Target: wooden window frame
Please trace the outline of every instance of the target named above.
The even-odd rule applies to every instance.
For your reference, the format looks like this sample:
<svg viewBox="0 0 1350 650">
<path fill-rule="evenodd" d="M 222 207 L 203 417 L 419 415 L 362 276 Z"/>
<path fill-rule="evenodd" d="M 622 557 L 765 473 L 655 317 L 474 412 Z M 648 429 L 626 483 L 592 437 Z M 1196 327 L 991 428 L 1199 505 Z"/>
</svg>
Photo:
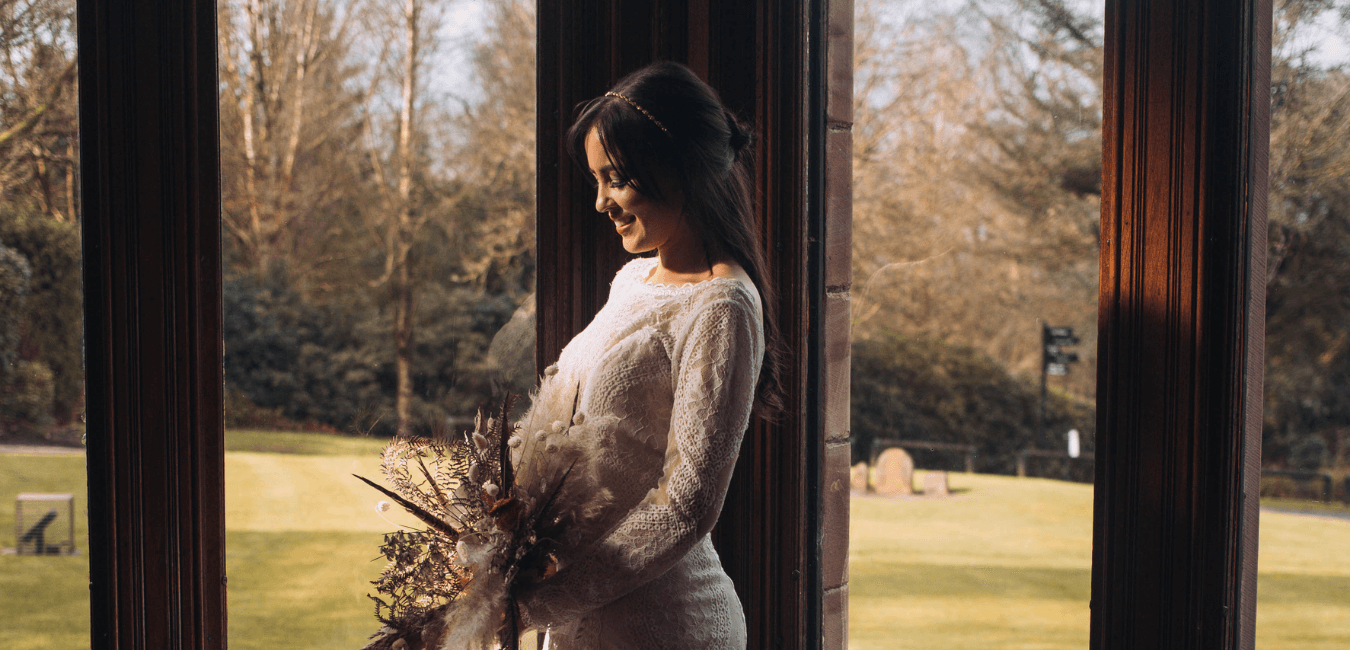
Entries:
<svg viewBox="0 0 1350 650">
<path fill-rule="evenodd" d="M 1094 523 L 1091 647 L 1095 649 L 1156 648 L 1253 648 L 1254 637 L 1263 367 L 1271 0 L 1132 1 L 1109 0 L 1106 15 L 1096 480 Z"/>
<path fill-rule="evenodd" d="M 1262 278 L 1270 0 L 1108 1 L 1099 437 L 1094 545 L 1092 647 L 1251 648 L 1252 644 L 1261 366 Z M 81 1 L 78 6 L 88 413 L 92 636 L 94 648 L 225 648 L 225 589 L 216 2 L 210 0 Z M 718 532 L 718 545 L 747 605 L 754 648 L 842 648 L 847 514 L 840 535 L 838 449 L 846 447 L 846 420 L 839 422 L 840 396 L 847 407 L 847 348 L 837 335 L 847 322 L 847 180 L 841 169 L 851 116 L 841 103 L 850 73 L 850 1 L 540 0 L 540 197 L 540 263 L 540 355 L 552 354 L 594 312 L 618 255 L 597 248 L 591 220 L 567 218 L 588 207 L 578 194 L 583 187 L 556 142 L 575 102 L 594 95 L 625 71 L 659 56 L 688 61 L 757 126 L 764 231 L 782 297 L 779 311 L 795 360 L 789 371 L 790 415 L 771 425 L 758 421 L 748 438 Z"/>
</svg>

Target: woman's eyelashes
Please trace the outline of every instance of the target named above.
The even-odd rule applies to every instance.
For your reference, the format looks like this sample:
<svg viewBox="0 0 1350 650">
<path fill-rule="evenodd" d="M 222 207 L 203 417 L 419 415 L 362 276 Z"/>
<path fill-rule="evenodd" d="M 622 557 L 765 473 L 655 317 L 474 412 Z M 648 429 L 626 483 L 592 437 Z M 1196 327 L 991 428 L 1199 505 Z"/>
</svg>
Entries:
<svg viewBox="0 0 1350 650">
<path fill-rule="evenodd" d="M 595 185 L 602 182 L 612 189 L 621 189 L 629 185 L 629 180 L 619 177 L 601 178 L 599 175 L 592 173 L 592 184 Z"/>
</svg>

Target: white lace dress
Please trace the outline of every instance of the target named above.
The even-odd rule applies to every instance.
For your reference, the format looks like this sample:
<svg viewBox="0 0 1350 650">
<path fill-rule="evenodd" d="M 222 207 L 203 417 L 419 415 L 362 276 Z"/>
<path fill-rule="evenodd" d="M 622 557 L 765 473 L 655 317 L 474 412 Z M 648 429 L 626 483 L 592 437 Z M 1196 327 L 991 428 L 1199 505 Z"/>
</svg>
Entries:
<svg viewBox="0 0 1350 650">
<path fill-rule="evenodd" d="M 765 347 L 757 289 L 737 279 L 721 278 L 680 286 L 645 283 L 657 261 L 639 257 L 616 274 L 607 303 L 587 328 L 568 343 L 542 383 L 535 407 L 552 399 L 576 404 L 579 425 L 570 434 L 585 438 L 583 461 L 589 478 L 613 495 L 588 530 L 595 531 L 563 551 L 558 572 L 521 596 L 521 612 L 527 625 L 549 628 L 550 650 L 741 649 L 747 644 L 743 610 L 708 536 L 718 517 L 747 424 Z"/>
</svg>

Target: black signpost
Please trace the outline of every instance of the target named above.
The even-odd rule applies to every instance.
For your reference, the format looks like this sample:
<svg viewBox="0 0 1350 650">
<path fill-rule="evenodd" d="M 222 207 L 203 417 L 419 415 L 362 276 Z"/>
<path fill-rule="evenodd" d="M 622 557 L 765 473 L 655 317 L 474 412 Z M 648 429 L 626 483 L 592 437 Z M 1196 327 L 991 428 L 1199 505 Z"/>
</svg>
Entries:
<svg viewBox="0 0 1350 650">
<path fill-rule="evenodd" d="M 1079 355 L 1075 352 L 1066 351 L 1065 347 L 1076 346 L 1081 340 L 1075 335 L 1071 327 L 1052 327 L 1042 322 L 1042 369 L 1040 399 L 1037 428 L 1038 436 L 1043 440 L 1045 436 L 1045 413 L 1047 398 L 1047 379 L 1049 375 L 1062 376 L 1068 374 L 1068 365 L 1079 361 Z M 1067 475 L 1067 460 L 1065 470 Z"/>
</svg>

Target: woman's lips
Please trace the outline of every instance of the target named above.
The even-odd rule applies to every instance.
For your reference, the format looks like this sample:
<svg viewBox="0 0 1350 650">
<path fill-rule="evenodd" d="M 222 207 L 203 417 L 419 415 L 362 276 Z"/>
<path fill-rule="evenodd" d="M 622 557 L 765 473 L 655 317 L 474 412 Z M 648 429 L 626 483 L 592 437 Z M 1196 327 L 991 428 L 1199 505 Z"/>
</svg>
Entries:
<svg viewBox="0 0 1350 650">
<path fill-rule="evenodd" d="M 616 231 L 621 232 L 636 221 L 636 217 L 629 214 L 620 214 L 619 216 L 610 218 L 614 222 Z"/>
</svg>

